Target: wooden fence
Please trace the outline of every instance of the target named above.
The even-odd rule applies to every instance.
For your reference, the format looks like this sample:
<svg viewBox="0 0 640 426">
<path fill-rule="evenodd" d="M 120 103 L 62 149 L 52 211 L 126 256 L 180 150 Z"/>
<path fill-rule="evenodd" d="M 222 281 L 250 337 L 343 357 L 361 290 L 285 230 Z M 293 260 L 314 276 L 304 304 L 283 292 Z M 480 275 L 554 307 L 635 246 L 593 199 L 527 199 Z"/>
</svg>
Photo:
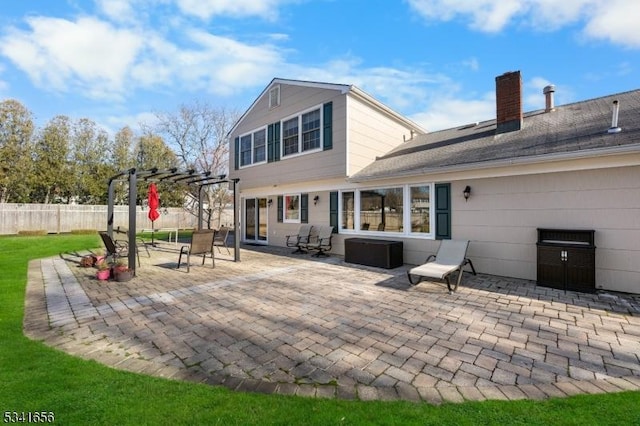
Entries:
<svg viewBox="0 0 640 426">
<path fill-rule="evenodd" d="M 76 230 L 107 230 L 107 205 L 30 204 L 24 203 L 0 203 L 0 235 L 17 234 L 22 231 L 45 231 L 49 233 L 64 233 Z M 182 229 L 195 228 L 197 224 L 197 217 L 181 208 L 162 208 L 160 217 L 153 223 L 154 229 L 167 228 L 177 228 Z M 114 206 L 114 227 L 128 227 L 129 221 L 128 206 Z M 152 228 L 152 222 L 148 218 L 148 209 L 143 210 L 138 205 L 136 215 L 136 226 L 138 230 Z M 231 225 L 233 221 L 233 210 L 229 208 L 223 212 L 220 223 L 215 218 L 212 222 L 212 227 L 218 227 L 222 225 Z"/>
</svg>

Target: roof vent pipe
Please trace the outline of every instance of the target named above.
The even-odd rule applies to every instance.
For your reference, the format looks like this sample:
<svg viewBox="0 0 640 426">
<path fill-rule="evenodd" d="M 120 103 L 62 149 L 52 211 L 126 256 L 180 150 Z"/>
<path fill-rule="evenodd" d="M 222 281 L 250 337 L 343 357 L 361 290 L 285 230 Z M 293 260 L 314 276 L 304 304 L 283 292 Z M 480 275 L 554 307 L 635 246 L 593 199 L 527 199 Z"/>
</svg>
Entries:
<svg viewBox="0 0 640 426">
<path fill-rule="evenodd" d="M 553 85 L 549 85 L 543 88 L 543 93 L 545 96 L 545 112 L 549 112 L 554 110 L 555 109 L 554 102 L 554 98 L 555 86 Z"/>
<path fill-rule="evenodd" d="M 608 133 L 617 133 L 621 132 L 622 128 L 618 127 L 619 104 L 618 100 L 617 99 L 613 101 L 613 106 L 612 121 L 611 126 L 608 130 Z"/>
</svg>

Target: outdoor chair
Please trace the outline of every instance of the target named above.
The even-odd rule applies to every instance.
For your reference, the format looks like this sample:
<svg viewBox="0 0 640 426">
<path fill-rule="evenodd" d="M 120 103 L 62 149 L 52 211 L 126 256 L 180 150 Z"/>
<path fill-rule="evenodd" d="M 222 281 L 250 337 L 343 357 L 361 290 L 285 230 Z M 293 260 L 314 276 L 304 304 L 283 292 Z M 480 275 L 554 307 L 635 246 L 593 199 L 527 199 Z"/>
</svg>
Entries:
<svg viewBox="0 0 640 426">
<path fill-rule="evenodd" d="M 129 248 L 128 243 L 124 241 L 120 240 L 113 240 L 107 232 L 102 231 L 98 233 L 100 235 L 106 250 L 105 256 L 108 258 L 111 256 L 112 262 L 116 262 L 118 258 L 128 256 Z M 138 266 L 140 266 L 140 262 L 139 253 L 136 247 L 136 255 L 138 262 Z"/>
<path fill-rule="evenodd" d="M 308 243 L 312 228 L 312 225 L 304 224 L 299 227 L 298 234 L 286 236 L 286 247 L 296 247 L 296 250 L 292 252 L 293 254 L 300 253 L 307 253 L 303 250 L 303 246 Z"/>
<path fill-rule="evenodd" d="M 136 247 L 138 251 L 142 245 L 147 254 L 147 257 L 151 257 L 148 249 L 147 244 L 141 237 L 136 236 Z M 118 226 L 118 227 L 113 230 L 113 232 L 119 234 L 123 234 L 125 237 L 128 245 L 129 238 L 129 234 L 127 229 L 126 228 L 122 228 Z M 114 239 L 117 245 L 121 240 L 118 238 Z"/>
<path fill-rule="evenodd" d="M 220 227 L 220 230 L 215 231 L 214 236 L 213 245 L 218 247 L 218 252 L 221 254 L 220 247 L 224 247 L 230 255 L 230 251 L 227 245 L 227 242 L 230 231 L 229 227 Z"/>
<path fill-rule="evenodd" d="M 445 280 L 450 293 L 455 292 L 461 282 L 464 266 L 469 264 L 475 276 L 476 272 L 470 259 L 466 258 L 466 254 L 469 242 L 468 240 L 442 240 L 440 246 L 436 255 L 430 255 L 427 259 L 425 264 L 413 268 L 407 272 L 409 282 L 413 285 L 420 283 L 424 278 L 431 278 Z M 448 275 L 456 271 L 458 272 L 456 283 L 452 286 Z M 412 281 L 412 276 L 419 276 L 416 282 Z"/>
<path fill-rule="evenodd" d="M 214 230 L 205 229 L 207 230 L 195 230 L 192 235 L 190 244 L 182 246 L 180 252 L 178 263 L 176 269 L 180 269 L 181 263 L 182 255 L 186 253 L 187 272 L 190 272 L 190 255 L 202 255 L 202 265 L 204 265 L 207 254 L 211 254 L 212 263 L 212 267 L 215 267 L 215 261 L 213 249 Z"/>
<path fill-rule="evenodd" d="M 310 251 L 314 251 L 318 252 L 313 255 L 314 257 L 327 256 L 326 252 L 331 251 L 332 245 L 333 226 L 323 226 L 319 227 L 318 234 L 310 237 L 310 241 L 305 244 L 301 244 L 302 248 Z"/>
</svg>

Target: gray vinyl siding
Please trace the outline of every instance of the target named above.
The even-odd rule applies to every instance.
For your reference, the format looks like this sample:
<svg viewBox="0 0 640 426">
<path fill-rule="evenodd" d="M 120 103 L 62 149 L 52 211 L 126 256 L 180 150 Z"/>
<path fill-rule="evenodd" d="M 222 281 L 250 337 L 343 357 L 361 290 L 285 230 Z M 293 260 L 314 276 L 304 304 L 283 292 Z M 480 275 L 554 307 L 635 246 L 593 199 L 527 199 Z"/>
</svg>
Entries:
<svg viewBox="0 0 640 426">
<path fill-rule="evenodd" d="M 406 122 L 402 122 L 390 116 L 382 110 L 375 109 L 353 96 L 349 100 L 348 123 L 349 133 L 348 146 L 348 174 L 352 175 L 373 162 L 378 156 L 382 156 L 404 142 L 403 136 L 409 138 L 412 129 Z"/>
<path fill-rule="evenodd" d="M 323 179 L 340 178 L 346 177 L 346 109 L 345 96 L 338 91 L 299 86 L 281 85 L 281 103 L 279 107 L 268 109 L 268 94 L 260 98 L 248 115 L 244 117 L 242 122 L 230 136 L 232 142 L 235 137 L 307 110 L 317 106 L 321 108 L 327 102 L 333 102 L 333 120 L 332 124 L 333 148 L 329 150 L 321 151 L 289 157 L 282 157 L 279 161 L 247 167 L 230 171 L 230 177 L 241 179 L 242 189 L 260 187 L 267 185 L 279 185 Z M 230 158 L 234 158 L 234 149 L 233 142 L 230 147 Z"/>
</svg>

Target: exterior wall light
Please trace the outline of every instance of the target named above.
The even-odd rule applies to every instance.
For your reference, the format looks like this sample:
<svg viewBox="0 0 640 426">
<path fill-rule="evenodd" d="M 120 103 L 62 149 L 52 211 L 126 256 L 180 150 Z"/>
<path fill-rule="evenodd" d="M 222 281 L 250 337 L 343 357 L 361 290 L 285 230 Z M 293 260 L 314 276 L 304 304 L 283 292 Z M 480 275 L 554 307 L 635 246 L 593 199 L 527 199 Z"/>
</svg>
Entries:
<svg viewBox="0 0 640 426">
<path fill-rule="evenodd" d="M 271 199 L 268 199 L 268 202 L 267 203 L 269 208 L 273 203 L 273 199 L 269 198 Z"/>
<path fill-rule="evenodd" d="M 313 200 L 314 201 L 314 205 L 318 205 L 317 204 L 319 200 L 319 196 L 317 195 L 316 195 Z"/>
<path fill-rule="evenodd" d="M 465 197 L 465 202 L 467 201 L 471 194 L 471 190 L 470 186 L 467 185 L 464 190 L 463 193 L 464 199 Z"/>
</svg>

